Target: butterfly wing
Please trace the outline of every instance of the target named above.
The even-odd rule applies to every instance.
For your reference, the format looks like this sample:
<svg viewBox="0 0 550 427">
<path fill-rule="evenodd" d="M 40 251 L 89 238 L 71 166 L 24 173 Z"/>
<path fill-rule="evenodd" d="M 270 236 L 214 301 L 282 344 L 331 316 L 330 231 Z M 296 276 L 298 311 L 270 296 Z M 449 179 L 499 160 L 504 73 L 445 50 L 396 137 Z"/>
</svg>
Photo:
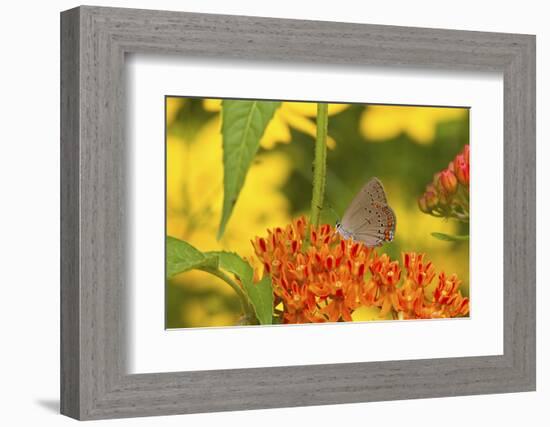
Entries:
<svg viewBox="0 0 550 427">
<path fill-rule="evenodd" d="M 351 234 L 354 239 L 362 242 L 369 247 L 381 245 L 385 241 L 392 241 L 395 230 L 396 220 L 394 212 L 387 204 L 387 199 L 381 181 L 374 177 L 367 182 L 351 202 L 342 219 L 341 226 Z"/>
<path fill-rule="evenodd" d="M 387 200 L 385 192 L 383 186 L 381 182 L 377 177 L 373 177 L 365 184 L 362 190 L 366 192 L 369 196 L 373 202 L 378 202 L 387 205 Z"/>
<path fill-rule="evenodd" d="M 373 177 L 364 185 L 351 202 L 340 223 L 348 230 L 353 230 L 353 225 L 360 221 L 362 221 L 365 215 L 364 208 L 376 202 L 382 205 L 387 205 L 387 201 L 382 184 L 378 178 Z"/>
<path fill-rule="evenodd" d="M 389 206 L 376 204 L 367 208 L 371 213 L 364 219 L 363 223 L 356 226 L 351 231 L 354 240 L 360 241 L 369 247 L 378 246 L 382 245 L 383 242 L 392 241 L 394 236 L 396 223 L 395 214 Z"/>
</svg>

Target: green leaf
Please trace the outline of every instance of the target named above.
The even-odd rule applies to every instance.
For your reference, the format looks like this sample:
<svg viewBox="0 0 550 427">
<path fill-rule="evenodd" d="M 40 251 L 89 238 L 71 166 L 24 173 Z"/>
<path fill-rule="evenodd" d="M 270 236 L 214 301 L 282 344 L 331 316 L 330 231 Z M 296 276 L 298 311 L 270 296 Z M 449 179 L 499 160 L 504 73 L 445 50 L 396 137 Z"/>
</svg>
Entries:
<svg viewBox="0 0 550 427">
<path fill-rule="evenodd" d="M 218 251 L 212 251 L 210 252 L 206 252 L 205 255 L 215 257 L 219 259 L 218 267 L 231 273 L 238 277 L 242 282 L 253 282 L 253 271 L 251 266 L 237 254 L 232 252 Z"/>
<path fill-rule="evenodd" d="M 245 181 L 246 175 L 259 146 L 261 138 L 274 113 L 281 103 L 279 102 L 247 100 L 223 100 L 222 105 L 222 129 L 224 173 L 224 198 L 221 219 L 217 238 L 221 238 L 243 185 Z"/>
<path fill-rule="evenodd" d="M 443 241 L 456 242 L 469 240 L 469 235 L 449 235 L 444 233 L 436 232 L 432 232 L 431 235 L 436 238 Z"/>
<path fill-rule="evenodd" d="M 272 324 L 273 318 L 273 294 L 271 278 L 268 276 L 264 276 L 260 282 L 256 283 L 251 282 L 247 284 L 243 282 L 246 291 L 253 305 L 260 324 Z"/>
<path fill-rule="evenodd" d="M 245 292 L 253 308 L 257 318 L 260 324 L 272 324 L 273 306 L 273 291 L 270 276 L 265 276 L 259 283 L 254 283 L 253 276 L 253 270 L 251 266 L 236 253 L 226 252 L 209 252 L 205 255 L 217 256 L 219 260 L 219 268 L 227 271 L 237 276 L 240 280 L 243 286 Z"/>
<path fill-rule="evenodd" d="M 254 283 L 252 267 L 236 253 L 217 251 L 202 253 L 187 242 L 171 237 L 167 237 L 166 244 L 166 275 L 168 279 L 177 274 L 196 269 L 207 272 L 223 280 L 232 287 L 239 297 L 243 305 L 243 310 L 246 317 L 251 322 L 257 321 L 261 324 L 272 324 L 273 297 L 270 277 L 266 277 L 257 284 Z M 231 273 L 241 281 L 242 287 L 228 276 L 224 271 Z"/>
<path fill-rule="evenodd" d="M 216 256 L 207 256 L 188 243 L 172 237 L 168 236 L 166 240 L 166 274 L 167 278 L 170 278 L 177 274 L 193 269 L 210 268 L 217 268 L 218 260 Z"/>
</svg>

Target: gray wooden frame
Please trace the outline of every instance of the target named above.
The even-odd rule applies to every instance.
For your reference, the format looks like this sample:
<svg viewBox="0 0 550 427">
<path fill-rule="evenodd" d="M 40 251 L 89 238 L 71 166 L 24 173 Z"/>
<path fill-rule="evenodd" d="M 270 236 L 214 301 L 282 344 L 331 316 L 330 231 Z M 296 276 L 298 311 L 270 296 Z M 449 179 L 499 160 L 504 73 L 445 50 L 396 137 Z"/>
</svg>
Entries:
<svg viewBox="0 0 550 427">
<path fill-rule="evenodd" d="M 535 36 L 527 35 L 460 31 L 156 11 L 92 7 L 84 6 L 61 13 L 61 413 L 79 419 L 94 419 L 329 404 L 535 390 Z M 327 64 L 412 66 L 456 70 L 488 70 L 504 73 L 504 355 L 496 356 L 205 371 L 127 375 L 125 368 L 125 335 L 126 235 L 124 107 L 125 99 L 124 68 L 125 54 L 137 52 L 225 58 L 270 60 Z"/>
</svg>

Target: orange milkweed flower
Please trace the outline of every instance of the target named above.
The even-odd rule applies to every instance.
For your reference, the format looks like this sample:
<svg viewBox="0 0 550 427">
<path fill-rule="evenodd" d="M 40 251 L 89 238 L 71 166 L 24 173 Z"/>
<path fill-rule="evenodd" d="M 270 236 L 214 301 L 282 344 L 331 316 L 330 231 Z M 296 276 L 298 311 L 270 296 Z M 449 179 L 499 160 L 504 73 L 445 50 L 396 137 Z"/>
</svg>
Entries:
<svg viewBox="0 0 550 427">
<path fill-rule="evenodd" d="M 388 255 L 384 254 L 380 256 L 375 255 L 375 259 L 369 269 L 372 275 L 371 281 L 367 287 L 368 296 L 362 300 L 367 306 L 370 301 L 373 305 L 381 308 L 380 317 L 385 317 L 392 309 L 399 310 L 399 304 L 397 300 L 396 287 L 401 277 L 401 270 L 397 261 L 391 261 Z"/>
<path fill-rule="evenodd" d="M 266 238 L 256 237 L 252 243 L 256 254 L 263 266 L 264 273 L 271 276 L 276 305 L 283 304 L 282 322 L 287 323 L 350 321 L 352 312 L 359 306 L 358 292 L 362 287 L 366 271 L 370 264 L 373 250 L 357 242 L 342 240 L 339 234 L 328 224 L 315 228 L 310 228 L 305 218 L 301 217 L 283 229 L 279 227 L 269 231 Z M 309 237 L 309 245 L 305 245 L 306 233 Z"/>
<path fill-rule="evenodd" d="M 380 307 L 380 318 L 390 314 L 396 319 L 466 316 L 470 307 L 459 291 L 460 282 L 455 275 L 449 277 L 443 272 L 439 275 L 440 281 L 432 296 L 425 295 L 425 289 L 435 277 L 435 269 L 431 262 L 427 261 L 424 254 L 409 252 L 403 254 L 403 274 L 399 261 L 391 260 L 389 256 L 350 239 L 345 239 L 331 226 L 327 224 L 316 227 L 309 226 L 305 217 L 300 217 L 284 228 L 278 227 L 267 231 L 267 237 L 256 237 L 252 242 L 256 256 L 263 266 L 263 274 L 270 275 L 273 288 L 275 313 L 282 323 L 305 323 L 351 321 L 353 312 L 360 307 Z"/>
<path fill-rule="evenodd" d="M 433 294 L 435 305 L 443 317 L 454 317 L 469 314 L 469 299 L 462 296 L 459 289 L 460 285 L 460 279 L 459 281 L 455 274 L 448 278 L 443 271 L 439 276 L 439 282 Z"/>
<path fill-rule="evenodd" d="M 434 267 L 431 262 L 425 262 L 424 258 L 424 254 L 418 254 L 411 252 L 407 253 L 403 253 L 403 261 L 404 265 L 407 270 L 407 278 L 412 279 L 417 286 L 426 286 L 430 284 L 435 275 Z"/>
</svg>

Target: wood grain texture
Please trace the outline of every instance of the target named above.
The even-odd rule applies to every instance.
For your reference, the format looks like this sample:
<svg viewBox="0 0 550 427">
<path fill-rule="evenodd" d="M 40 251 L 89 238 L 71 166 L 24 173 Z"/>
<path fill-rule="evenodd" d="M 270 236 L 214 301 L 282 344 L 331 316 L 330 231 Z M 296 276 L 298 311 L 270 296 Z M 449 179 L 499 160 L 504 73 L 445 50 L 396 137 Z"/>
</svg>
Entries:
<svg viewBox="0 0 550 427">
<path fill-rule="evenodd" d="M 78 417 L 80 413 L 80 384 L 79 377 L 80 371 L 79 342 L 80 296 L 79 265 L 79 148 L 79 98 L 80 94 L 79 69 L 79 13 L 77 9 L 66 12 L 61 21 L 61 77 L 62 99 L 60 115 L 61 119 L 60 137 L 61 136 L 60 162 L 62 166 L 61 181 L 61 243 L 61 338 L 61 368 L 60 372 L 61 400 L 61 412 L 73 417 Z"/>
<path fill-rule="evenodd" d="M 62 260 L 61 401 L 63 414 L 80 419 L 94 419 L 328 404 L 535 390 L 535 36 L 524 35 L 414 28 L 108 8 L 82 7 L 62 13 L 61 116 Z M 290 62 L 297 65 L 315 62 L 326 67 L 376 65 L 443 69 L 501 71 L 504 76 L 504 213 L 504 355 L 498 356 L 208 371 L 128 375 L 125 366 L 126 337 L 125 306 L 127 287 L 131 278 L 126 255 L 130 237 L 125 219 L 128 199 L 124 104 L 125 100 L 124 55 L 128 53 L 170 54 L 199 57 Z"/>
</svg>

